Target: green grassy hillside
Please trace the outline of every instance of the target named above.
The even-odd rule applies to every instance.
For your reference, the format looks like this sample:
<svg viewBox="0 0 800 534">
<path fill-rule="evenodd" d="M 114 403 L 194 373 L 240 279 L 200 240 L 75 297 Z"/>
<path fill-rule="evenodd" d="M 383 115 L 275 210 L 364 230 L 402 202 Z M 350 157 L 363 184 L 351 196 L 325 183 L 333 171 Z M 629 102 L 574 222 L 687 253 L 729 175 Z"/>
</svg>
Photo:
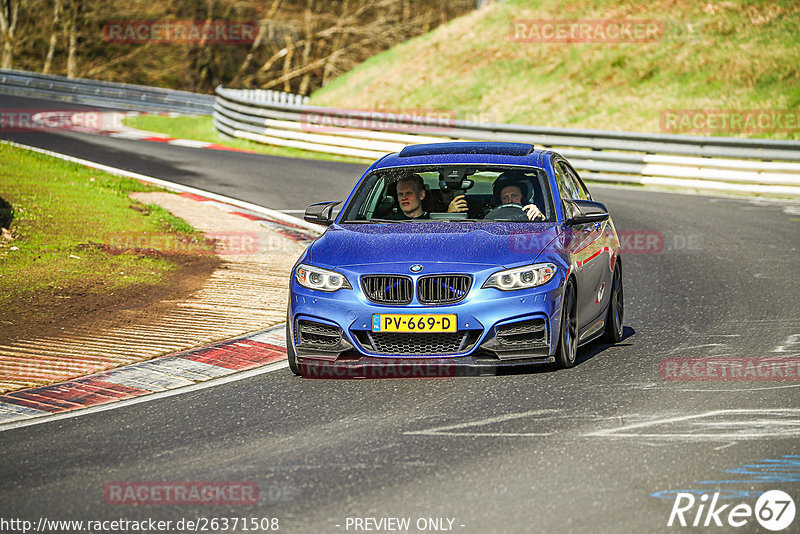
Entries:
<svg viewBox="0 0 800 534">
<path fill-rule="evenodd" d="M 727 110 L 747 121 L 747 110 L 772 110 L 785 120 L 779 127 L 772 123 L 749 132 L 719 124 L 700 134 L 800 139 L 800 4 L 795 0 L 778 1 L 736 0 L 719 1 L 657 0 L 645 3 L 610 0 L 510 0 L 490 5 L 375 56 L 312 95 L 312 104 L 361 109 L 401 110 L 415 108 L 447 110 L 459 117 L 557 127 L 571 127 L 669 133 L 662 123 L 668 110 Z M 557 21 L 582 19 L 619 20 L 655 20 L 662 28 L 657 38 L 648 42 L 523 42 L 513 39 L 514 24 L 524 20 Z"/>
</svg>

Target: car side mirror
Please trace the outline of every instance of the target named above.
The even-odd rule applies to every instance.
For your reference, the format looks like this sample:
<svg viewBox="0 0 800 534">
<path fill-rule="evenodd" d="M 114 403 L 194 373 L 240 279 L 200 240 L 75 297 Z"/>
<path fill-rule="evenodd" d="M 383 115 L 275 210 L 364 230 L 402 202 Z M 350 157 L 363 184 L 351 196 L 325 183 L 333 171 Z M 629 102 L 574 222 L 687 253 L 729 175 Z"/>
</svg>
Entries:
<svg viewBox="0 0 800 534">
<path fill-rule="evenodd" d="M 601 222 L 609 218 L 609 214 L 606 208 L 602 203 L 588 200 L 564 200 L 563 204 L 565 211 L 565 224 L 571 226 L 589 223 Z"/>
<path fill-rule="evenodd" d="M 341 203 L 341 201 L 326 201 L 324 202 L 314 203 L 307 208 L 304 215 L 304 219 L 305 221 L 326 226 L 330 226 L 333 222 L 332 211 L 335 206 Z"/>
</svg>

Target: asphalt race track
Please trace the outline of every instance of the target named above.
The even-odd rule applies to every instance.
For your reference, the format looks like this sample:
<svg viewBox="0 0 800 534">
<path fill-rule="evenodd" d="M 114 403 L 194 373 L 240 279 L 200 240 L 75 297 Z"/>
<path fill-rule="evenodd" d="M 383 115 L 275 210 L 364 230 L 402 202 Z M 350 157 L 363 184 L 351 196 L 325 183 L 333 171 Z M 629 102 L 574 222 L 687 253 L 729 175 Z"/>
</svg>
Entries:
<svg viewBox="0 0 800 534">
<path fill-rule="evenodd" d="M 352 187 L 355 178 L 362 174 L 367 165 L 356 165 L 317 160 L 296 160 L 240 152 L 235 158 L 236 164 L 219 151 L 173 146 L 160 143 L 116 138 L 90 134 L 64 131 L 59 133 L 33 132 L 18 132 L 0 133 L 0 138 L 12 140 L 30 146 L 44 148 L 88 160 L 221 194 L 235 199 L 253 202 L 275 209 L 303 209 L 315 199 L 330 200 L 327 193 L 343 199 Z M 91 106 L 80 106 L 0 94 L 0 109 L 46 110 L 79 108 L 91 110 Z"/>
<path fill-rule="evenodd" d="M 190 393 L 52 422 L 0 432 L 0 517 L 33 520 L 173 520 L 205 518 L 278 518 L 280 532 L 362 532 L 375 524 L 354 519 L 410 518 L 410 532 L 449 528 L 457 532 L 656 532 L 680 529 L 667 527 L 677 492 L 693 493 L 699 500 L 684 516 L 694 522 L 702 494 L 720 493 L 717 506 L 730 505 L 719 517 L 729 532 L 728 511 L 737 504 L 753 505 L 765 490 L 783 490 L 800 506 L 800 270 L 800 203 L 694 196 L 589 185 L 594 196 L 608 206 L 629 250 L 623 257 L 626 308 L 624 341 L 614 346 L 590 345 L 579 350 L 579 366 L 565 371 L 435 380 L 312 380 L 295 377 L 286 369 Z M 73 133 L 9 133 L 3 137 L 223 194 L 276 209 L 297 210 L 314 201 L 343 198 L 364 167 L 181 147 Z M 116 482 L 237 482 L 256 484 L 260 492 L 256 505 L 109 505 L 103 489 Z M 697 380 L 681 372 L 684 359 L 712 358 L 759 362 L 766 357 L 785 365 L 783 380 L 771 366 L 766 374 L 740 374 L 737 380 Z M 3 108 L 58 105 L 0 96 Z M 739 532 L 766 532 L 752 516 Z M 798 532 L 799 516 L 788 530 Z"/>
</svg>

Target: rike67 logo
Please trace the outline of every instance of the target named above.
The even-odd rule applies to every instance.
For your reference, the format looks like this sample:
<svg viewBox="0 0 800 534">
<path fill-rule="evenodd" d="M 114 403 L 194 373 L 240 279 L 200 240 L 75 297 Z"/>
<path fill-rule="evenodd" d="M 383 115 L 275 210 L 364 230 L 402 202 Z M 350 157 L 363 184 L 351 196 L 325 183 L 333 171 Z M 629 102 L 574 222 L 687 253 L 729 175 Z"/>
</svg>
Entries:
<svg viewBox="0 0 800 534">
<path fill-rule="evenodd" d="M 795 518 L 796 510 L 795 504 L 791 496 L 780 490 L 770 490 L 760 496 L 753 507 L 746 503 L 720 505 L 718 501 L 721 493 L 717 492 L 710 496 L 704 493 L 697 498 L 693 493 L 677 493 L 667 524 L 670 527 L 674 525 L 700 527 L 727 527 L 738 528 L 749 524 L 754 518 L 762 527 L 771 531 L 781 531 L 789 527 Z"/>
</svg>

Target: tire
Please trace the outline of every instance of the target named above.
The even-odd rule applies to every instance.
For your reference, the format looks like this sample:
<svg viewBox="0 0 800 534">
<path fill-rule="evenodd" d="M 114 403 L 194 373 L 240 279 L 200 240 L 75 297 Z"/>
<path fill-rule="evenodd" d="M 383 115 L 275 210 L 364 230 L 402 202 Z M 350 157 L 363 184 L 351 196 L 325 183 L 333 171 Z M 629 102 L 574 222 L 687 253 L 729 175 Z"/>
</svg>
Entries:
<svg viewBox="0 0 800 534">
<path fill-rule="evenodd" d="M 605 331 L 601 339 L 605 342 L 610 343 L 617 343 L 622 340 L 624 315 L 624 299 L 621 264 L 618 262 L 613 275 L 612 287 L 609 301 L 609 305 L 606 318 Z"/>
<path fill-rule="evenodd" d="M 296 357 L 296 352 L 295 352 L 293 339 L 291 334 L 290 323 L 290 319 L 287 315 L 286 330 L 286 344 L 287 358 L 290 370 L 296 375 L 301 375 L 299 368 Z"/>
<path fill-rule="evenodd" d="M 568 280 L 564 291 L 558 347 L 555 356 L 557 368 L 564 369 L 572 367 L 575 363 L 577 352 L 577 316 L 576 293 L 575 286 L 571 279 Z"/>
</svg>

